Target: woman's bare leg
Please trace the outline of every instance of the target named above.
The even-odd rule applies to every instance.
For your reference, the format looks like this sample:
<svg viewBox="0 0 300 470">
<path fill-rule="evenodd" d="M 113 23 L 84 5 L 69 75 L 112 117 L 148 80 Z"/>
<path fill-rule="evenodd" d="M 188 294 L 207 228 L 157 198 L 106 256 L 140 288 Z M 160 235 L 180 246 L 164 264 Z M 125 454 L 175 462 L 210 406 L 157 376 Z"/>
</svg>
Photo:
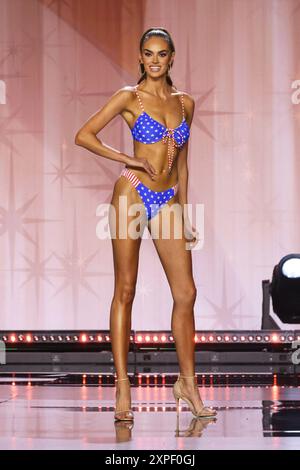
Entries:
<svg viewBox="0 0 300 470">
<path fill-rule="evenodd" d="M 118 179 L 115 185 L 111 203 L 115 210 L 111 214 L 116 216 L 115 220 L 110 214 L 110 225 L 111 235 L 116 234 L 114 239 L 112 235 L 112 242 L 115 280 L 114 293 L 111 305 L 110 316 L 110 330 L 113 358 L 118 380 L 127 377 L 127 364 L 130 339 L 132 306 L 135 294 L 141 238 L 134 239 L 130 237 L 128 231 L 124 238 L 120 238 L 119 227 L 119 216 L 127 218 L 127 227 L 135 217 L 131 216 L 127 216 L 127 208 L 121 207 L 119 195 L 127 196 L 127 205 L 140 201 L 129 181 L 123 177 Z M 130 390 L 130 385 L 128 380 L 117 382 L 117 402 L 116 411 L 130 409 L 131 405 Z"/>
<path fill-rule="evenodd" d="M 193 277 L 191 251 L 186 249 L 187 240 L 185 239 L 182 225 L 181 237 L 176 239 L 174 233 L 175 221 L 183 218 L 180 211 L 170 216 L 170 237 L 163 239 L 161 230 L 164 216 L 169 218 L 168 207 L 161 210 L 150 222 L 149 227 L 150 232 L 159 234 L 158 239 L 152 238 L 169 283 L 173 298 L 173 306 L 171 324 L 172 332 L 174 337 L 179 365 L 181 375 L 191 377 L 195 375 L 195 331 L 194 308 L 197 292 Z M 190 379 L 184 379 L 183 383 L 187 393 L 192 399 L 196 409 L 201 409 L 203 404 L 199 394 L 198 388 L 194 386 L 194 381 Z M 170 207 L 176 202 L 178 202 L 177 196 L 167 203 Z"/>
</svg>

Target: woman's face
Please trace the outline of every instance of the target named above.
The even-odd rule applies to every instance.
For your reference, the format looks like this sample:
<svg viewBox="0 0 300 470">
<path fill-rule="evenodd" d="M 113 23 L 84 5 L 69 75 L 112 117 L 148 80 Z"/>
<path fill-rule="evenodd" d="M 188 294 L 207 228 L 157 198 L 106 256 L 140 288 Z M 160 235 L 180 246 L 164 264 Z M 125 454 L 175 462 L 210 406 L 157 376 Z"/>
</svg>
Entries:
<svg viewBox="0 0 300 470">
<path fill-rule="evenodd" d="M 171 53 L 168 43 L 164 39 L 160 37 L 152 37 L 145 41 L 142 50 L 142 55 L 140 55 L 140 61 L 143 63 L 148 76 L 155 78 L 161 77 L 168 72 L 168 65 L 173 62 L 175 52 Z"/>
</svg>

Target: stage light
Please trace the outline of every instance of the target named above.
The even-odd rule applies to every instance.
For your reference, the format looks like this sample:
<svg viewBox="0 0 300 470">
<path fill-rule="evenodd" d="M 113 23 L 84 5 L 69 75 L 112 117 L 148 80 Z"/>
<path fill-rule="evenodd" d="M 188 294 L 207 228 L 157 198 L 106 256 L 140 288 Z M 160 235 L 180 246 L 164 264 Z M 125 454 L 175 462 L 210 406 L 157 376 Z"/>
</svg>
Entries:
<svg viewBox="0 0 300 470">
<path fill-rule="evenodd" d="M 100 342 L 101 342 L 103 338 L 101 337 L 103 336 L 99 335 L 97 337 L 97 341 Z"/>
<path fill-rule="evenodd" d="M 161 337 L 161 341 L 164 342 L 166 342 L 167 339 L 165 335 L 162 335 Z"/>
<path fill-rule="evenodd" d="M 150 342 L 151 339 L 149 335 L 146 335 L 145 337 L 145 341 L 148 342 Z"/>
<path fill-rule="evenodd" d="M 261 341 L 262 339 L 263 338 L 259 335 L 257 335 L 256 338 L 257 341 Z"/>
<path fill-rule="evenodd" d="M 278 342 L 279 338 L 277 334 L 273 334 L 271 338 L 272 340 L 272 342 Z"/>
<path fill-rule="evenodd" d="M 204 342 L 206 341 L 206 338 L 203 334 L 201 337 L 201 341 Z"/>
<path fill-rule="evenodd" d="M 225 338 L 224 338 L 226 342 L 230 341 L 230 337 L 227 335 L 225 335 Z"/>
<path fill-rule="evenodd" d="M 211 335 L 210 334 L 209 338 L 208 338 L 210 342 L 213 342 L 214 341 L 214 337 Z"/>
<path fill-rule="evenodd" d="M 243 343 L 246 339 L 247 338 L 243 335 L 242 334 L 240 339 Z"/>
<path fill-rule="evenodd" d="M 267 335 L 265 335 L 264 338 L 265 341 L 269 341 L 270 339 L 271 338 Z"/>
<path fill-rule="evenodd" d="M 272 281 L 270 285 L 270 293 L 272 298 L 273 310 L 283 323 L 292 323 L 290 324 L 300 323 L 300 254 L 290 254 L 283 257 L 273 269 Z"/>
<path fill-rule="evenodd" d="M 32 342 L 32 336 L 29 334 L 27 334 L 26 337 L 26 342 L 29 342 L 27 343 Z"/>
<path fill-rule="evenodd" d="M 254 339 L 255 338 L 251 335 L 250 336 L 249 334 L 248 339 L 251 343 Z"/>
<path fill-rule="evenodd" d="M 140 342 L 144 341 L 143 340 L 143 339 L 142 335 L 138 335 L 137 337 L 137 341 Z"/>
<path fill-rule="evenodd" d="M 87 342 L 87 335 L 85 334 L 81 334 L 80 339 L 81 342 Z"/>
<path fill-rule="evenodd" d="M 10 337 L 10 341 L 13 343 L 16 342 L 17 339 L 15 335 L 13 333 Z"/>
<path fill-rule="evenodd" d="M 153 336 L 153 341 L 156 342 L 158 342 L 158 336 L 156 335 Z"/>
<path fill-rule="evenodd" d="M 238 338 L 235 334 L 232 338 L 232 340 L 236 342 L 237 340 L 238 342 Z"/>
</svg>

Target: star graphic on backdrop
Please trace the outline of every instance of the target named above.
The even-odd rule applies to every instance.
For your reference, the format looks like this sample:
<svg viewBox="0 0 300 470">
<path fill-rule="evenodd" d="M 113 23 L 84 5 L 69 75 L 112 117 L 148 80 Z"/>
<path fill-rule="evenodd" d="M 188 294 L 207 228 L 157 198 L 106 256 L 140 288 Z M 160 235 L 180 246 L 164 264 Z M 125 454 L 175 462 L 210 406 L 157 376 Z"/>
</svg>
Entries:
<svg viewBox="0 0 300 470">
<path fill-rule="evenodd" d="M 39 131 L 28 129 L 24 130 L 22 127 L 19 131 L 19 129 L 9 129 L 9 126 L 11 122 L 15 122 L 15 118 L 16 119 L 18 114 L 22 107 L 18 107 L 16 111 L 11 114 L 8 118 L 2 118 L 2 122 L 0 124 L 0 143 L 4 143 L 2 144 L 7 147 L 12 151 L 17 154 L 20 155 L 19 151 L 14 146 L 11 140 L 8 136 L 10 135 L 31 134 L 42 133 Z"/>
<path fill-rule="evenodd" d="M 15 200 L 15 188 L 13 164 L 13 158 L 11 155 L 10 160 L 9 190 L 8 199 L 8 209 L 0 205 L 0 236 L 4 235 L 7 231 L 8 237 L 10 258 L 12 273 L 13 275 L 15 254 L 15 243 L 16 235 L 18 234 L 25 238 L 28 241 L 34 244 L 35 242 L 25 228 L 29 224 L 36 224 L 51 221 L 48 219 L 26 217 L 26 213 L 37 197 L 38 193 L 23 203 L 20 207 L 16 207 Z M 13 276 L 11 280 L 11 284 L 13 288 Z"/>
<path fill-rule="evenodd" d="M 49 49 L 57 48 L 58 50 L 64 47 L 74 47 L 70 44 L 62 44 L 60 40 L 58 43 L 50 43 L 49 41 L 52 35 L 58 29 L 55 27 L 44 36 L 40 35 L 39 37 L 32 37 L 27 31 L 23 30 L 23 34 L 29 39 L 29 43 L 25 46 L 30 52 L 24 60 L 24 63 L 33 56 L 40 62 L 44 56 L 51 60 L 55 65 L 59 66 L 59 65 L 49 52 Z M 25 45 L 25 39 L 24 42 Z"/>
<path fill-rule="evenodd" d="M 44 3 L 46 3 L 46 7 L 50 8 L 55 7 L 57 8 L 56 12 L 60 17 L 61 15 L 61 13 L 64 6 L 70 9 L 71 9 L 71 6 L 67 0 L 44 0 Z"/>
<path fill-rule="evenodd" d="M 242 314 L 234 314 L 235 309 L 242 303 L 243 297 L 231 304 L 228 304 L 227 292 L 226 287 L 226 283 L 225 266 L 223 269 L 223 276 L 222 291 L 221 304 L 219 305 L 216 304 L 207 297 L 205 295 L 205 298 L 212 308 L 215 314 L 211 315 L 198 315 L 202 318 L 206 318 L 213 321 L 213 325 L 209 328 L 215 330 L 230 329 L 234 330 L 240 328 L 240 325 L 236 326 L 235 319 L 246 318 L 251 318 L 253 317 L 248 315 Z"/>
<path fill-rule="evenodd" d="M 153 290 L 150 286 L 150 284 L 145 282 L 144 276 L 141 274 L 140 273 L 140 278 L 136 286 L 136 295 L 142 299 L 142 303 L 143 307 L 145 305 L 145 301 L 149 300 L 149 297 Z"/>
<path fill-rule="evenodd" d="M 67 86 L 66 88 L 67 92 L 62 95 L 68 98 L 67 104 L 72 103 L 76 103 L 80 102 L 83 105 L 86 97 L 103 97 L 107 98 L 112 96 L 115 92 L 115 90 L 113 91 L 100 92 L 98 91 L 89 91 L 91 92 L 85 91 L 85 86 L 79 86 L 77 82 L 77 78 L 75 74 L 74 79 L 75 82 L 73 87 Z M 114 125 L 114 123 L 116 121 L 112 121 Z"/>
<path fill-rule="evenodd" d="M 238 112 L 225 111 L 221 111 L 202 109 L 202 105 L 212 94 L 215 89 L 214 85 L 209 89 L 203 92 L 197 91 L 193 89 L 192 79 L 191 78 L 195 72 L 190 61 L 189 44 L 189 38 L 187 39 L 186 62 L 185 70 L 186 72 L 185 82 L 186 84 L 186 88 L 194 99 L 195 103 L 195 108 L 194 112 L 193 123 L 197 128 L 201 130 L 214 141 L 216 140 L 212 133 L 208 130 L 207 126 L 203 122 L 203 118 L 207 116 L 211 117 L 220 116 L 233 115 L 242 114 Z M 198 98 L 194 98 L 197 96 L 198 94 Z"/>
<path fill-rule="evenodd" d="M 90 271 L 89 266 L 92 262 L 98 253 L 98 250 L 90 255 L 84 258 L 80 254 L 81 252 L 78 241 L 76 217 L 76 212 L 74 208 L 73 237 L 71 252 L 63 255 L 60 255 L 53 251 L 53 256 L 61 264 L 61 269 L 51 269 L 52 275 L 56 277 L 62 277 L 64 280 L 60 287 L 56 291 L 53 296 L 54 297 L 69 287 L 71 287 L 73 308 L 76 322 L 77 322 L 77 318 L 80 286 L 87 291 L 100 299 L 98 295 L 90 285 L 87 279 L 98 277 L 111 276 L 112 272 L 98 271 Z"/>
<path fill-rule="evenodd" d="M 48 262 L 52 255 L 47 256 L 49 257 L 43 258 L 41 257 L 41 253 L 40 244 L 38 238 L 38 230 L 36 226 L 36 233 L 33 259 L 30 259 L 28 255 L 22 254 L 21 255 L 26 263 L 27 267 L 19 268 L 14 269 L 15 272 L 22 272 L 27 273 L 27 277 L 24 281 L 20 286 L 20 288 L 24 287 L 28 283 L 33 280 L 34 281 L 36 298 L 36 306 L 38 311 L 40 303 L 40 289 L 41 281 L 45 281 L 49 284 L 53 286 L 53 284 L 50 280 L 48 274 L 47 275 L 48 270 L 46 266 Z"/>
<path fill-rule="evenodd" d="M 64 163 L 65 154 L 65 150 L 67 147 L 66 143 L 63 143 L 60 155 L 59 165 L 52 163 L 52 165 L 55 169 L 55 171 L 51 172 L 45 172 L 45 174 L 50 175 L 54 175 L 55 177 L 52 181 L 52 183 L 59 181 L 60 185 L 60 190 L 61 200 L 63 196 L 64 185 L 64 182 L 73 183 L 69 176 L 76 175 L 80 175 L 84 173 L 81 171 L 71 171 L 70 168 L 72 164 L 71 162 L 67 164 Z"/>
<path fill-rule="evenodd" d="M 265 195 L 261 195 L 255 194 L 256 199 L 249 196 L 248 197 L 249 202 L 252 207 L 250 210 L 234 210 L 231 212 L 238 213 L 250 213 L 250 219 L 248 225 L 254 225 L 255 223 L 259 224 L 263 226 L 268 225 L 273 226 L 277 225 L 277 217 L 274 218 L 274 214 L 285 213 L 285 210 L 281 209 L 274 209 L 273 206 L 275 201 L 278 197 L 277 196 L 267 199 Z"/>
<path fill-rule="evenodd" d="M 118 178 L 119 174 L 120 173 L 116 174 L 112 171 L 101 161 L 101 156 L 100 159 L 94 159 L 96 165 L 100 168 L 101 172 L 100 172 L 102 176 L 103 174 L 102 180 L 106 179 L 109 182 L 92 184 L 82 185 L 73 185 L 73 188 L 78 188 L 99 191 L 109 191 L 109 193 L 107 197 L 104 202 L 109 202 L 111 198 L 113 187 L 117 178 Z M 94 157 L 93 155 L 90 156 Z"/>
<path fill-rule="evenodd" d="M 237 112 L 223 111 L 219 111 L 203 109 L 203 104 L 209 97 L 212 93 L 215 87 L 213 86 L 206 92 L 200 97 L 195 99 L 195 109 L 193 121 L 197 127 L 201 130 L 214 141 L 216 140 L 212 133 L 208 130 L 207 126 L 203 122 L 203 117 L 208 116 L 215 117 L 213 116 L 231 115 L 242 114 Z"/>
<path fill-rule="evenodd" d="M 17 62 L 21 52 L 24 48 L 24 47 L 23 43 L 22 45 L 18 44 L 12 39 L 5 47 L 2 47 L 3 50 L 5 55 L 1 58 L 0 63 L 0 67 L 4 65 L 8 60 L 12 60 L 11 61 L 15 70 L 17 69 Z M 1 78 L 5 75 L 1 74 Z"/>
</svg>

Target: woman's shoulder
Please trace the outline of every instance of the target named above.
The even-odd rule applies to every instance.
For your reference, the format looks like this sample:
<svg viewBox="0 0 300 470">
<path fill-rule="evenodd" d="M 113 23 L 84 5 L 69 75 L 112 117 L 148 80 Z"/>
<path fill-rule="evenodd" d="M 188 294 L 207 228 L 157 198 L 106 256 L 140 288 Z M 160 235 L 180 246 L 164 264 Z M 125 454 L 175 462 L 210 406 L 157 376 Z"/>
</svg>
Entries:
<svg viewBox="0 0 300 470">
<path fill-rule="evenodd" d="M 126 85 L 116 91 L 116 93 L 127 95 L 132 95 L 132 94 L 135 90 L 135 86 L 131 85 Z"/>
<path fill-rule="evenodd" d="M 124 106 L 130 105 L 133 99 L 133 95 L 134 87 L 129 85 L 118 89 L 113 93 L 112 98 L 115 101 L 121 104 Z"/>
<path fill-rule="evenodd" d="M 192 111 L 193 111 L 195 104 L 194 98 L 188 93 L 184 91 L 176 90 L 176 93 L 183 96 L 183 98 L 184 106 Z"/>
<path fill-rule="evenodd" d="M 184 101 L 190 103 L 191 105 L 194 101 L 193 97 L 189 94 L 187 92 L 180 90 L 176 89 L 173 85 L 174 94 L 181 95 L 183 95 L 184 99 Z"/>
<path fill-rule="evenodd" d="M 114 96 L 119 96 L 125 98 L 130 98 L 135 89 L 135 87 L 131 85 L 126 85 L 121 88 L 119 88 L 114 92 Z"/>
</svg>

